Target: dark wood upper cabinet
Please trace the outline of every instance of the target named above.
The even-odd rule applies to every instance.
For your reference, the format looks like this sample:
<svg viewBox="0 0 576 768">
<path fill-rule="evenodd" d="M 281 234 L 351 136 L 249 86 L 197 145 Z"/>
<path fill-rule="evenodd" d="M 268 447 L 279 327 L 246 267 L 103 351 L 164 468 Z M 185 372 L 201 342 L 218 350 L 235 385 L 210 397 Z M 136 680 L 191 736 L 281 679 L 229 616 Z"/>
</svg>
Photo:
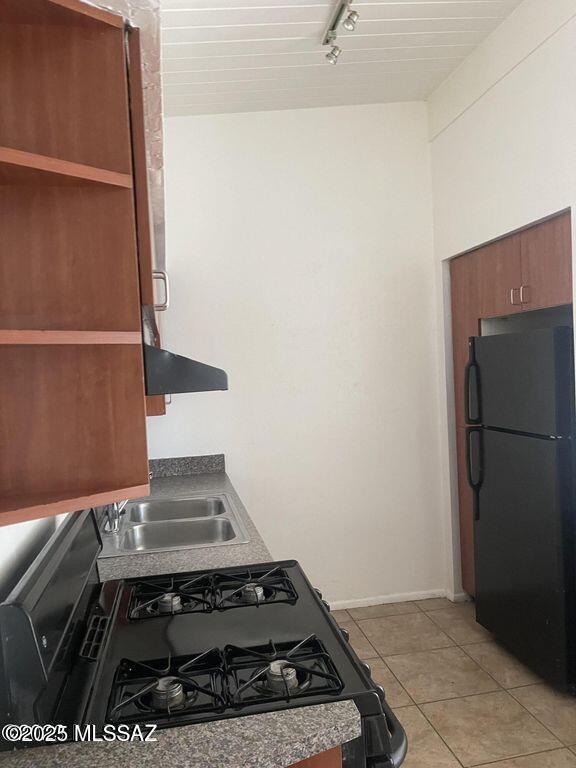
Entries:
<svg viewBox="0 0 576 768">
<path fill-rule="evenodd" d="M 572 276 L 571 219 L 569 211 L 563 213 L 453 259 L 450 264 L 455 411 L 461 561 L 463 589 L 470 595 L 474 594 L 473 496 L 467 482 L 466 465 L 466 427 L 464 396 L 464 372 L 468 357 L 468 337 L 480 334 L 480 320 L 572 303 Z"/>
<path fill-rule="evenodd" d="M 76 0 L 0 0 L 0 284 L 0 455 L 0 525 L 71 511 L 148 493 L 148 475 L 137 237 L 124 23 L 122 17 Z"/>
<path fill-rule="evenodd" d="M 520 239 L 519 235 L 513 235 L 489 244 L 471 253 L 474 265 L 474 278 L 477 283 L 478 304 L 472 308 L 480 319 L 495 317 L 513 314 L 522 310 L 520 298 L 521 256 Z"/>
<path fill-rule="evenodd" d="M 571 214 L 567 212 L 520 233 L 522 264 L 522 305 L 524 310 L 532 310 L 572 303 L 572 259 L 571 236 Z"/>
</svg>

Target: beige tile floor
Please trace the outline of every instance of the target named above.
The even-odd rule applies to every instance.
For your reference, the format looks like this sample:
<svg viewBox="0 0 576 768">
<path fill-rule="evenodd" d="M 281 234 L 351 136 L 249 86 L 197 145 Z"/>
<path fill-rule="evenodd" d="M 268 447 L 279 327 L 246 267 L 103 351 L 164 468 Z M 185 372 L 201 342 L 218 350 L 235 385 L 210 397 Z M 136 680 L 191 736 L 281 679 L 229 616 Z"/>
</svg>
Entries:
<svg viewBox="0 0 576 768">
<path fill-rule="evenodd" d="M 359 656 L 371 665 L 373 679 L 384 686 L 389 704 L 395 711 L 408 734 L 409 748 L 405 768 L 469 768 L 489 765 L 493 768 L 576 768 L 576 699 L 554 691 L 494 642 L 490 634 L 475 622 L 473 603 L 454 604 L 444 599 L 389 604 L 333 612 L 334 619 L 349 632 L 351 643 Z"/>
</svg>

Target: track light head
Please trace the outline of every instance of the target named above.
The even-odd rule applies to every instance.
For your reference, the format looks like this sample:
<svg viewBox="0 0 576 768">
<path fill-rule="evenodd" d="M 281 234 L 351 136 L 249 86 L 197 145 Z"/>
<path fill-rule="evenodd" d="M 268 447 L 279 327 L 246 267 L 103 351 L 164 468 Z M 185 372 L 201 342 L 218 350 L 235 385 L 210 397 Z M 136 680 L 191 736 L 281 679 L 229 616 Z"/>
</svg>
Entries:
<svg viewBox="0 0 576 768">
<path fill-rule="evenodd" d="M 336 45 L 331 48 L 331 50 L 326 54 L 326 58 L 329 63 L 334 65 L 338 63 L 338 58 L 341 52 L 340 47 Z"/>
<path fill-rule="evenodd" d="M 342 23 L 342 25 L 346 30 L 352 32 L 355 28 L 360 15 L 355 11 L 351 11 L 346 18 Z"/>
</svg>

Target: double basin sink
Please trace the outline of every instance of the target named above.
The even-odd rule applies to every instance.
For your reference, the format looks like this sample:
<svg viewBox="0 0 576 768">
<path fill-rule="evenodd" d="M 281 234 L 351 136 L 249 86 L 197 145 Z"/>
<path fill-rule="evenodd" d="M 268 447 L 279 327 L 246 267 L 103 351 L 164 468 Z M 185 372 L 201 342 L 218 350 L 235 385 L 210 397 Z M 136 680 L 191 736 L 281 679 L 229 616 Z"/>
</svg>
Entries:
<svg viewBox="0 0 576 768">
<path fill-rule="evenodd" d="M 149 552 L 247 543 L 248 538 L 237 513 L 227 493 L 163 499 L 148 499 L 129 502 L 121 516 L 118 532 L 110 531 L 107 522 L 104 527 L 102 557 L 141 552 Z"/>
</svg>

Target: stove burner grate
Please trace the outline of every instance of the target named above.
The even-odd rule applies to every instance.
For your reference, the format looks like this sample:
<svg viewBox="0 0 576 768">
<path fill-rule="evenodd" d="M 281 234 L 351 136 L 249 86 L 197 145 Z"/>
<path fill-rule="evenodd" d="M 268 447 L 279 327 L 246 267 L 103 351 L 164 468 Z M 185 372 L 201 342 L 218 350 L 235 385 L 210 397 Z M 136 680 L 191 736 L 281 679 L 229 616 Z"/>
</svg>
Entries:
<svg viewBox="0 0 576 768">
<path fill-rule="evenodd" d="M 291 603 L 297 601 L 297 594 L 290 579 L 282 568 L 277 567 L 267 571 L 263 569 L 250 569 L 243 573 L 221 575 L 215 574 L 215 608 L 222 609 L 251 605 L 259 606 L 265 604 L 286 602 Z"/>
<path fill-rule="evenodd" d="M 117 670 L 109 701 L 107 718 L 109 722 L 123 723 L 151 722 L 159 725 L 188 722 L 200 715 L 219 715 L 228 710 L 237 710 L 256 704 L 268 704 L 272 702 L 291 702 L 299 697 L 335 695 L 342 691 L 343 684 L 328 653 L 314 634 L 301 641 L 275 643 L 271 640 L 267 645 L 247 648 L 229 645 L 222 651 L 215 648 L 194 656 L 147 662 L 140 662 L 124 659 Z"/>
<path fill-rule="evenodd" d="M 297 643 L 281 643 L 277 645 L 270 641 L 268 646 L 253 648 L 242 648 L 235 646 L 227 646 L 224 651 L 229 679 L 230 694 L 234 707 L 266 700 L 290 700 L 300 696 L 320 694 L 338 694 L 343 686 L 329 655 L 314 634 Z"/>
<path fill-rule="evenodd" d="M 137 620 L 160 616 L 196 612 L 207 612 L 212 610 L 212 589 L 210 581 L 204 574 L 191 579 L 187 577 L 183 578 L 172 577 L 150 580 L 138 580 L 134 586 L 128 611 L 129 619 Z"/>
<path fill-rule="evenodd" d="M 168 658 L 161 667 L 162 661 L 146 663 L 125 659 L 117 671 L 108 709 L 108 719 L 112 722 L 141 722 L 145 714 L 148 722 L 159 723 L 170 720 L 173 716 L 201 712 L 221 712 L 226 703 L 225 694 L 223 656 L 216 648 L 195 656 L 176 659 Z"/>
</svg>

